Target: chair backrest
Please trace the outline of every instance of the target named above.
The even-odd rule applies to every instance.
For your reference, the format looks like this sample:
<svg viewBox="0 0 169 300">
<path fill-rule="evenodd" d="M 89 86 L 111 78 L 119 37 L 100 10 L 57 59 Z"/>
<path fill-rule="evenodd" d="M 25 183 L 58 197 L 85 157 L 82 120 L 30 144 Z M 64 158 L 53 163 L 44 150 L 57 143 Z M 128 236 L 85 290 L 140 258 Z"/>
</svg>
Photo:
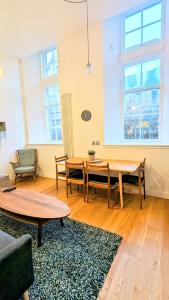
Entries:
<svg viewBox="0 0 169 300">
<path fill-rule="evenodd" d="M 67 154 L 65 155 L 60 157 L 56 157 L 55 155 L 55 160 L 56 164 L 60 162 L 65 161 L 68 159 L 68 155 Z"/>
<path fill-rule="evenodd" d="M 98 164 L 90 162 L 86 162 L 86 167 L 87 181 L 88 183 L 88 175 L 91 174 L 95 174 L 103 176 L 106 176 L 107 178 L 107 183 L 110 184 L 110 172 L 109 163 L 103 164 Z"/>
<path fill-rule="evenodd" d="M 140 176 L 143 178 L 145 178 L 145 165 L 146 159 L 144 158 L 143 162 L 140 163 Z"/>
<path fill-rule="evenodd" d="M 26 166 L 35 166 L 37 162 L 37 150 L 35 149 L 21 149 L 16 151 L 17 157 L 18 162 L 19 166 L 23 167 Z"/>
<path fill-rule="evenodd" d="M 69 176 L 69 172 L 70 168 L 71 170 L 73 169 L 79 171 L 77 170 L 81 170 L 83 175 L 83 179 L 85 179 L 85 168 L 84 161 L 83 161 L 79 163 L 77 163 L 66 161 L 66 175 L 67 179 Z"/>
</svg>

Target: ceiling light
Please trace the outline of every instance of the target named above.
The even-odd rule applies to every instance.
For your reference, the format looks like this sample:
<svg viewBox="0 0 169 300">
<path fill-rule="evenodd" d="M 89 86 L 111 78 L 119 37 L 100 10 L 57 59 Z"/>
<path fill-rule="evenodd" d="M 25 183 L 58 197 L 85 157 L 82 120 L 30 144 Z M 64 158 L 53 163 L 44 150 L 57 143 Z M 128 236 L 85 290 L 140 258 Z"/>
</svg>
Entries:
<svg viewBox="0 0 169 300">
<path fill-rule="evenodd" d="M 92 64 L 90 62 L 90 52 L 89 37 L 89 25 L 88 10 L 88 0 L 81 0 L 77 1 L 69 0 L 63 0 L 66 2 L 74 4 L 78 4 L 85 3 L 86 5 L 86 25 L 87 41 L 87 57 L 86 72 L 89 74 L 91 74 L 93 69 Z"/>
</svg>

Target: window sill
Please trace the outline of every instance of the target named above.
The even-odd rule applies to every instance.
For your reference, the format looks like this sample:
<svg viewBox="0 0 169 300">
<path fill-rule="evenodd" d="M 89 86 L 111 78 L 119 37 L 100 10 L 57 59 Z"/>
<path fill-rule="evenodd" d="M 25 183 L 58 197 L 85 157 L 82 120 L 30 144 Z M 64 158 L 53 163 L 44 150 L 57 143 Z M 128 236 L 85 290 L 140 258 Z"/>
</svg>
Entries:
<svg viewBox="0 0 169 300">
<path fill-rule="evenodd" d="M 39 146 L 57 146 L 61 147 L 64 145 L 61 143 L 58 144 L 54 143 L 28 143 L 25 145 L 30 146 L 36 145 Z"/>
<path fill-rule="evenodd" d="M 169 148 L 169 144 L 124 144 L 120 143 L 122 144 L 118 143 L 120 144 L 103 144 L 102 146 L 106 148 L 164 148 L 168 149 Z"/>
</svg>

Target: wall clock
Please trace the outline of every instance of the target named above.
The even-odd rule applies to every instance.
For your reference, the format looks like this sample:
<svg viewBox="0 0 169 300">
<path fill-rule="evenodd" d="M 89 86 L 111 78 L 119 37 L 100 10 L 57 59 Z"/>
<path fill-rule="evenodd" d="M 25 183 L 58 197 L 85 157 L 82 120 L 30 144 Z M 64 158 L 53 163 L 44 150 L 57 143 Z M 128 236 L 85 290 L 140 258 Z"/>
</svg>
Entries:
<svg viewBox="0 0 169 300">
<path fill-rule="evenodd" d="M 91 118 L 91 112 L 88 110 L 84 110 L 81 114 L 81 116 L 82 120 L 87 121 L 89 121 Z"/>
</svg>

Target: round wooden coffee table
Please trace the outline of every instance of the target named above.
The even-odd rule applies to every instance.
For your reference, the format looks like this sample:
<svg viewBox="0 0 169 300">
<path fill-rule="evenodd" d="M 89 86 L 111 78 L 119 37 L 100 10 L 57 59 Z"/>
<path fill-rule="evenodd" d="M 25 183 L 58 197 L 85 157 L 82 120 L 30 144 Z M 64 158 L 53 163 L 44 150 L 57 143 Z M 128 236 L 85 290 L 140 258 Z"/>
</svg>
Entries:
<svg viewBox="0 0 169 300">
<path fill-rule="evenodd" d="M 33 224 L 38 226 L 38 247 L 42 246 L 41 245 L 42 226 L 51 220 L 56 219 L 60 219 L 61 225 L 62 226 L 64 225 L 63 218 L 69 216 L 71 212 L 69 207 L 65 203 L 61 201 L 56 198 L 43 194 L 29 191 L 25 189 L 16 189 L 12 191 L 4 193 L 1 189 L 0 194 L 0 211 L 1 211 L 9 216 L 14 219 L 22 222 L 27 223 Z"/>
</svg>

